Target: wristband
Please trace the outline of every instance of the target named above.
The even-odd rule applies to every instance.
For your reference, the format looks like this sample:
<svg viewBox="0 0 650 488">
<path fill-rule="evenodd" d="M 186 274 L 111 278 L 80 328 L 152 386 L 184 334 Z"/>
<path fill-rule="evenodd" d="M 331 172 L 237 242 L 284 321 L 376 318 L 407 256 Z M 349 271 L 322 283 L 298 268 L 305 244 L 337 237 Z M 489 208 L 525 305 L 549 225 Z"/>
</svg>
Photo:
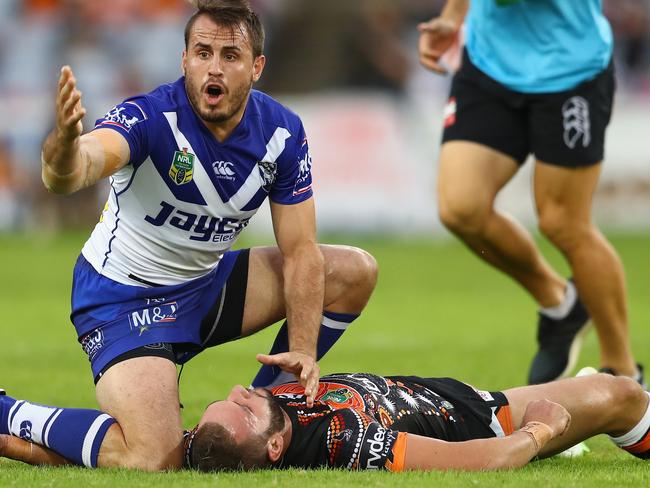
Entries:
<svg viewBox="0 0 650 488">
<path fill-rule="evenodd" d="M 531 421 L 518 430 L 527 433 L 531 438 L 535 445 L 536 452 L 539 452 L 553 437 L 553 432 L 550 426 L 544 423 L 536 421 Z"/>
</svg>

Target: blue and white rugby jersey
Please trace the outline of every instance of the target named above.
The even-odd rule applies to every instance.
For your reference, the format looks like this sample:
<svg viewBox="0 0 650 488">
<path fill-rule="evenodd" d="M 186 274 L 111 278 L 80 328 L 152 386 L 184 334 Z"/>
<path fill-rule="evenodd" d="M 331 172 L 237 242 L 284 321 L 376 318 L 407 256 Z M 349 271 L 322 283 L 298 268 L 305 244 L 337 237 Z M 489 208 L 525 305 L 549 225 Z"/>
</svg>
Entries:
<svg viewBox="0 0 650 488">
<path fill-rule="evenodd" d="M 111 192 L 100 220 L 81 252 L 98 273 L 122 284 L 141 285 L 147 282 L 163 285 L 177 284 L 206 274 L 216 266 L 224 253 L 229 250 L 267 196 L 275 203 L 295 204 L 311 198 L 311 161 L 304 129 L 298 116 L 265 94 L 254 90 L 249 99 L 243 119 L 231 135 L 221 144 L 207 129 L 190 106 L 182 78 L 172 84 L 163 85 L 148 94 L 127 99 L 96 122 L 95 128 L 115 129 L 127 139 L 131 153 L 130 163 L 110 177 Z"/>
</svg>

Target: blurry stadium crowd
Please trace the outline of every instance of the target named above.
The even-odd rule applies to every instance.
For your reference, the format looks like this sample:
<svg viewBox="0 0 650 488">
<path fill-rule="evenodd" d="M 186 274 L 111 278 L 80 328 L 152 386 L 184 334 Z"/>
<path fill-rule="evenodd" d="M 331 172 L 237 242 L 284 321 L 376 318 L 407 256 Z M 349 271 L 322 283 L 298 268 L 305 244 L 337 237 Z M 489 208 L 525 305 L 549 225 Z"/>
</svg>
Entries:
<svg viewBox="0 0 650 488">
<path fill-rule="evenodd" d="M 182 32 L 192 7 L 185 0 L 0 0 L 0 232 L 19 229 L 44 229 L 68 225 L 87 225 L 97 219 L 96 188 L 65 199 L 49 199 L 40 182 L 40 144 L 52 123 L 53 93 L 61 64 L 71 64 L 77 75 L 89 115 L 84 122 L 88 130 L 96 117 L 125 97 L 147 91 L 161 83 L 174 80 L 180 75 L 180 54 L 183 47 Z M 259 88 L 273 94 L 307 94 L 320 91 L 370 89 L 386 91 L 398 97 L 408 91 L 412 77 L 419 72 L 416 55 L 417 23 L 436 15 L 444 0 L 251 0 L 267 30 L 266 51 L 269 61 Z M 605 9 L 615 31 L 619 89 L 632 91 L 650 99 L 650 0 L 604 0 Z"/>
</svg>

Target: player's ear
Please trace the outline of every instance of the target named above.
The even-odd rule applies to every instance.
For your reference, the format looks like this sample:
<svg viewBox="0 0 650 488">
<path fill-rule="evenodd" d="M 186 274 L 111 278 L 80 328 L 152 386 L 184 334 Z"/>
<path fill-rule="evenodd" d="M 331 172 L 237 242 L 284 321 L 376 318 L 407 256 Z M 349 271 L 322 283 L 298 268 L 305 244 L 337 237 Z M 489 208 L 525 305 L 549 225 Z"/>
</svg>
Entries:
<svg viewBox="0 0 650 488">
<path fill-rule="evenodd" d="M 182 56 L 181 68 L 183 75 L 184 77 L 186 73 L 187 52 L 188 51 L 184 50 L 183 49 Z"/>
<path fill-rule="evenodd" d="M 260 55 L 254 59 L 253 68 L 253 82 L 257 82 L 260 78 L 262 74 L 264 67 L 265 67 L 266 59 L 264 55 Z"/>
<path fill-rule="evenodd" d="M 282 455 L 284 444 L 284 440 L 282 434 L 279 432 L 271 435 L 267 442 L 267 454 L 269 459 L 272 463 L 276 463 Z"/>
</svg>

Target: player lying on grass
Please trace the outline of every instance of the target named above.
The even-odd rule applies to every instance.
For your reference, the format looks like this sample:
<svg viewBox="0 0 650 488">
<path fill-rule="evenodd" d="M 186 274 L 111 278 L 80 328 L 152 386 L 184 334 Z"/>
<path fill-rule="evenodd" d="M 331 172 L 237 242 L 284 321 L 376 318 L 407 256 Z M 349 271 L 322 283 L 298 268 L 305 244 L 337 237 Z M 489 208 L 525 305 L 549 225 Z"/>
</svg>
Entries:
<svg viewBox="0 0 650 488">
<path fill-rule="evenodd" d="M 609 434 L 616 445 L 643 459 L 650 457 L 650 419 L 649 396 L 633 379 L 602 374 L 563 380 L 546 384 L 514 388 L 499 392 L 481 391 L 451 378 L 385 377 L 359 373 L 330 375 L 322 378 L 313 408 L 307 407 L 304 389 L 296 383 L 281 385 L 269 390 L 234 387 L 226 400 L 210 403 L 197 427 L 186 435 L 186 465 L 204 471 L 280 467 L 415 470 L 449 469 L 476 470 L 521 467 L 536 457 L 546 457 L 562 451 L 592 436 L 603 433 Z M 0 435 L 0 455 L 34 464 L 63 464 L 66 460 L 48 450 L 16 437 Z M 109 429 L 100 450 L 100 457 L 112 455 L 116 438 Z"/>
</svg>

